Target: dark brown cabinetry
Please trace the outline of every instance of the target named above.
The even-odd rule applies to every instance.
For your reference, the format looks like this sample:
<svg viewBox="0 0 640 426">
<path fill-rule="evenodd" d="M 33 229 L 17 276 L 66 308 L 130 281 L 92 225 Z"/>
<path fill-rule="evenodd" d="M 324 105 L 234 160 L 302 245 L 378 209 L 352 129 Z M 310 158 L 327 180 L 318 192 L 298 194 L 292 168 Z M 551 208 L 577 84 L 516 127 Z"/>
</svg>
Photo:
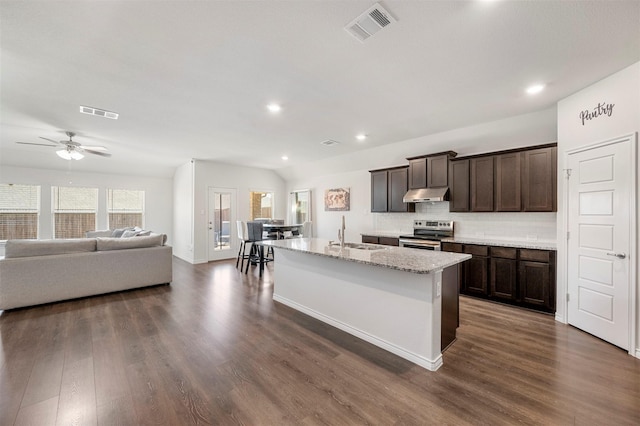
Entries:
<svg viewBox="0 0 640 426">
<path fill-rule="evenodd" d="M 448 176 L 449 154 L 444 154 L 435 156 L 427 157 L 427 187 L 432 188 L 448 186 Z"/>
<path fill-rule="evenodd" d="M 451 161 L 449 170 L 450 202 L 449 206 L 451 212 L 468 212 L 470 209 L 470 190 L 469 186 L 470 178 L 470 159 L 461 160 Z"/>
<path fill-rule="evenodd" d="M 522 302 L 531 307 L 538 307 L 543 310 L 551 312 L 555 311 L 555 252 L 551 251 L 531 250 L 521 249 L 518 275 L 520 288 L 519 297 Z M 548 284 L 554 282 L 553 286 Z"/>
<path fill-rule="evenodd" d="M 362 235 L 362 243 L 366 243 L 386 245 L 393 246 L 399 246 L 399 238 L 391 237 L 387 237 L 367 235 Z"/>
<path fill-rule="evenodd" d="M 404 166 L 402 167 L 394 168 L 370 171 L 371 177 L 371 212 L 402 212 L 415 211 L 415 204 L 411 203 L 404 203 L 402 199 L 408 188 L 408 167 Z"/>
<path fill-rule="evenodd" d="M 427 158 L 416 158 L 409 160 L 409 189 L 418 189 L 427 187 Z"/>
<path fill-rule="evenodd" d="M 535 147 L 504 151 L 451 160 L 449 176 L 450 193 L 450 212 L 463 212 L 467 211 L 478 212 L 505 211 L 549 212 L 557 210 L 557 146 L 552 144 Z"/>
<path fill-rule="evenodd" d="M 408 158 L 409 162 L 409 189 L 430 188 L 441 188 L 449 185 L 449 159 L 454 157 L 458 154 L 452 151 L 441 152 L 441 153 Z"/>
<path fill-rule="evenodd" d="M 488 274 L 489 266 L 488 247 L 479 245 L 465 245 L 463 247 L 463 252 L 472 255 L 472 259 L 465 262 L 463 267 L 464 273 L 464 278 L 462 290 L 465 294 L 484 296 L 488 296 Z"/>
<path fill-rule="evenodd" d="M 484 157 L 474 158 L 470 160 L 470 187 L 471 211 L 476 212 L 488 212 L 494 210 L 494 204 L 493 200 L 494 190 L 494 156 Z"/>
<path fill-rule="evenodd" d="M 517 291 L 516 287 L 517 279 L 517 249 L 513 248 L 497 247 L 491 247 L 490 286 L 490 295 L 495 298 L 510 301 L 516 300 L 517 296 Z"/>
<path fill-rule="evenodd" d="M 472 254 L 473 258 L 463 263 L 460 292 L 467 295 L 484 298 L 516 305 L 550 313 L 555 312 L 555 294 L 556 290 L 555 271 L 556 255 L 555 251 L 506 247 L 488 246 L 442 242 L 442 251 L 461 252 Z"/>
<path fill-rule="evenodd" d="M 519 211 L 522 209 L 521 202 L 521 153 L 511 153 L 495 156 L 495 211 Z"/>
<path fill-rule="evenodd" d="M 523 211 L 536 212 L 549 212 L 557 210 L 556 202 L 557 196 L 557 190 L 556 186 L 557 176 L 557 147 L 548 147 L 544 148 L 526 151 L 522 153 L 522 163 L 523 171 L 522 175 L 523 191 Z"/>
</svg>

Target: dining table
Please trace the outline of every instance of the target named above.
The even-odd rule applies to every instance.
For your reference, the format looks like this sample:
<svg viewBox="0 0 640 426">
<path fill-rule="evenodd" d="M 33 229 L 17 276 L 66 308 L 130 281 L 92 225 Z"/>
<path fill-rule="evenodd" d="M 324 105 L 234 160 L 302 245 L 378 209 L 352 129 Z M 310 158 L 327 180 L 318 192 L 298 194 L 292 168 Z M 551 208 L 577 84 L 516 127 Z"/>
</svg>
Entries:
<svg viewBox="0 0 640 426">
<path fill-rule="evenodd" d="M 293 232 L 295 230 L 301 231 L 303 224 L 293 224 L 287 225 L 281 224 L 277 224 L 263 223 L 263 230 L 270 234 L 274 234 L 278 237 L 275 239 L 283 239 L 285 232 L 289 231 Z"/>
</svg>

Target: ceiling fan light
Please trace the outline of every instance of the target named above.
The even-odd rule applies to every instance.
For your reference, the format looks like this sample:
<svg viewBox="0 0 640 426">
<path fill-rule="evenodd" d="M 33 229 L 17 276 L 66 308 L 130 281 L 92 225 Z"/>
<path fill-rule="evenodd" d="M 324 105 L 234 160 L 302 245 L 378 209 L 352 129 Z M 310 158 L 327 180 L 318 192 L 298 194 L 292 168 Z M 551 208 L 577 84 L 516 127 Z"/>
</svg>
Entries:
<svg viewBox="0 0 640 426">
<path fill-rule="evenodd" d="M 80 160 L 80 159 L 84 158 L 84 155 L 77 151 L 71 151 L 70 155 L 72 159 L 76 160 Z"/>
<path fill-rule="evenodd" d="M 56 151 L 56 154 L 60 157 L 66 160 L 70 160 L 72 159 L 71 154 L 65 149 L 60 150 Z"/>
<path fill-rule="evenodd" d="M 56 154 L 60 157 L 66 160 L 79 160 L 85 157 L 84 156 L 84 155 L 79 152 L 74 150 L 63 149 L 61 150 L 56 151 Z"/>
</svg>

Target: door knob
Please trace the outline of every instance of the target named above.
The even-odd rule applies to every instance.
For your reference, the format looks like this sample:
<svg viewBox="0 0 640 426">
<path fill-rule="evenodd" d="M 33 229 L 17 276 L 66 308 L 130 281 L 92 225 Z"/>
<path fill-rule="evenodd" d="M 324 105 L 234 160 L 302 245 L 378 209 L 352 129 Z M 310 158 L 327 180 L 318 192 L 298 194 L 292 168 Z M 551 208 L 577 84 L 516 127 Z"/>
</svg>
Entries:
<svg viewBox="0 0 640 426">
<path fill-rule="evenodd" d="M 620 259 L 624 259 L 626 258 L 626 254 L 624 253 L 605 253 L 610 256 L 614 256 Z"/>
</svg>

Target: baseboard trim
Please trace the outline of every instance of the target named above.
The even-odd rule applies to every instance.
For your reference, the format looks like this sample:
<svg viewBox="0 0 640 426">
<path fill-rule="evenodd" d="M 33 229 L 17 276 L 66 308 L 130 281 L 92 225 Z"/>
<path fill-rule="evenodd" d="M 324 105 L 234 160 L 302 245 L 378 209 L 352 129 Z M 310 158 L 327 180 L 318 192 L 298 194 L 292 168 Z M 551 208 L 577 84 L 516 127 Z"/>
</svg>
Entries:
<svg viewBox="0 0 640 426">
<path fill-rule="evenodd" d="M 635 355 L 636 358 L 640 359 L 640 348 L 636 348 Z"/>
<path fill-rule="evenodd" d="M 443 362 L 441 353 L 436 359 L 432 360 L 393 344 L 333 318 L 290 300 L 273 293 L 273 300 L 283 304 L 346 332 L 414 363 L 430 371 L 435 371 L 442 366 Z"/>
</svg>

